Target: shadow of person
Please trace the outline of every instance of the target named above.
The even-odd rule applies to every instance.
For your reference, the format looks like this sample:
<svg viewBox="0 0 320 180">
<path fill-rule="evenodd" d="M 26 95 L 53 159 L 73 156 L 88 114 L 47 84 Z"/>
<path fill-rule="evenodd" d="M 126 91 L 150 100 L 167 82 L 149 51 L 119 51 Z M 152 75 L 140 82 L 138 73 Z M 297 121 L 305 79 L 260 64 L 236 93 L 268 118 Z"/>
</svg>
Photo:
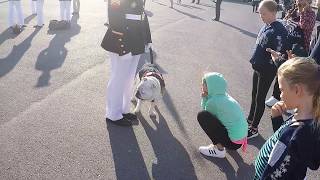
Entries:
<svg viewBox="0 0 320 180">
<path fill-rule="evenodd" d="M 261 148 L 266 141 L 261 135 L 258 135 L 258 136 L 252 139 L 250 139 L 248 140 L 248 144 L 253 145 L 258 149 L 262 149 Z"/>
<path fill-rule="evenodd" d="M 17 37 L 18 35 L 19 34 L 14 34 L 12 30 L 12 28 L 8 28 L 0 34 L 0 46 L 6 41 L 10 39 L 13 39 Z"/>
<path fill-rule="evenodd" d="M 196 19 L 203 21 L 204 21 L 206 20 L 202 18 L 189 13 L 176 9 L 173 9 L 176 11 L 182 14 L 191 18 Z"/>
<path fill-rule="evenodd" d="M 141 114 L 138 114 L 138 118 L 146 133 L 152 145 L 156 158 L 153 162 L 152 167 L 152 179 L 160 179 L 158 180 L 167 179 L 179 179 L 190 180 L 197 179 L 195 172 L 194 167 L 187 152 L 181 143 L 174 137 L 169 128 L 165 118 L 162 115 L 156 106 L 156 110 L 159 116 L 158 121 L 154 118 L 150 119 L 155 126 L 155 129 L 144 118 Z"/>
<path fill-rule="evenodd" d="M 116 175 L 118 180 L 122 180 L 141 179 L 146 180 L 150 179 L 141 151 L 139 147 L 137 139 L 135 135 L 132 127 L 119 127 L 108 121 L 107 122 L 107 128 L 109 135 L 110 144 L 112 152 Z"/>
<path fill-rule="evenodd" d="M 38 79 L 36 86 L 37 87 L 44 87 L 49 85 L 51 83 L 49 83 L 51 76 L 50 72 L 55 69 L 56 69 L 60 68 L 63 64 L 65 60 L 68 53 L 68 51 L 65 47 L 66 43 L 70 42 L 72 37 L 80 33 L 81 27 L 81 26 L 77 24 L 77 22 L 79 18 L 79 16 L 72 16 L 71 24 L 71 28 L 67 30 L 55 31 L 48 31 L 48 34 L 55 34 L 54 38 L 50 41 L 48 48 L 47 48 L 40 52 L 38 56 L 37 61 L 35 67 L 36 70 L 42 71 L 42 73 Z"/>
<path fill-rule="evenodd" d="M 24 19 L 24 23 L 27 24 L 34 18 L 37 16 L 35 14 L 31 14 L 33 15 L 30 15 Z"/>
<path fill-rule="evenodd" d="M 4 76 L 12 70 L 17 64 L 21 59 L 23 56 L 31 46 L 32 39 L 34 38 L 39 31 L 39 29 L 35 29 L 27 38 L 18 45 L 14 45 L 9 55 L 6 57 L 2 59 L 0 59 L 0 77 Z"/>
<path fill-rule="evenodd" d="M 230 24 L 222 21 L 218 21 L 221 23 L 225 25 L 235 29 L 248 36 L 254 38 L 255 38 L 259 35 L 256 34 L 243 29 Z"/>
<path fill-rule="evenodd" d="M 240 155 L 238 151 L 228 151 L 228 154 L 234 159 L 238 166 L 238 171 L 237 169 L 236 175 L 237 179 L 252 179 L 254 175 L 255 172 L 254 165 L 252 164 L 249 165 L 245 163 L 243 159 Z"/>
</svg>

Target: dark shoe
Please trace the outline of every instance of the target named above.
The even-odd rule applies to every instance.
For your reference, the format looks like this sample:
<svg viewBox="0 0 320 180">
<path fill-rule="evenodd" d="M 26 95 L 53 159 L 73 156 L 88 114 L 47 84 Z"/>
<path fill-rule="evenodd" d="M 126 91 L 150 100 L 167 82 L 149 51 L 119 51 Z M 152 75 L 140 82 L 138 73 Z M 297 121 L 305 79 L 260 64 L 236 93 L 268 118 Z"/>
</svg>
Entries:
<svg viewBox="0 0 320 180">
<path fill-rule="evenodd" d="M 259 135 L 258 130 L 259 129 L 250 127 L 248 130 L 247 140 L 248 139 L 250 139 L 258 136 Z"/>
<path fill-rule="evenodd" d="M 41 25 L 36 25 L 32 27 L 37 28 L 42 28 L 43 26 L 44 25 L 39 26 Z"/>
<path fill-rule="evenodd" d="M 126 118 L 123 117 L 122 119 L 113 121 L 114 120 L 111 120 L 107 118 L 106 117 L 106 121 L 112 122 L 114 124 L 120 126 L 132 126 L 132 122 Z"/>
<path fill-rule="evenodd" d="M 215 17 L 214 18 L 213 16 L 212 21 L 219 21 L 219 19 Z"/>
<path fill-rule="evenodd" d="M 123 117 L 127 119 L 132 121 L 136 121 L 137 120 L 137 116 L 135 114 L 131 113 L 125 113 L 127 114 L 123 114 Z"/>
</svg>

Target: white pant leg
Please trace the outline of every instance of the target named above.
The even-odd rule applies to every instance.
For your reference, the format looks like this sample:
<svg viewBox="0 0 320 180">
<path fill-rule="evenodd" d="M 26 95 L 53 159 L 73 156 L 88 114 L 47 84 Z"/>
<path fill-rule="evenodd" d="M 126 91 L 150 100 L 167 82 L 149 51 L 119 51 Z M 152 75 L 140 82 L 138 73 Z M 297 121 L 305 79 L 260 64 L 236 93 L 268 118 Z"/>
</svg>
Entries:
<svg viewBox="0 0 320 180">
<path fill-rule="evenodd" d="M 65 1 L 59 1 L 60 5 L 60 20 L 66 20 L 65 17 Z"/>
<path fill-rule="evenodd" d="M 67 21 L 71 21 L 71 11 L 70 13 L 71 9 L 71 1 L 65 1 L 65 11 L 66 15 L 65 13 L 66 19 Z"/>
<path fill-rule="evenodd" d="M 122 118 L 123 101 L 123 97 L 126 85 L 126 79 L 128 79 L 128 76 L 132 59 L 132 55 L 128 54 L 123 56 L 119 56 L 118 54 L 112 53 L 110 51 L 111 69 L 111 75 L 109 80 L 107 89 L 106 112 L 106 117 L 110 119 L 111 120 L 118 120 Z"/>
<path fill-rule="evenodd" d="M 15 10 L 14 5 L 14 1 L 9 1 L 9 19 L 8 17 L 9 21 L 9 25 L 11 28 L 14 24 L 15 23 L 14 18 L 14 12 Z"/>
<path fill-rule="evenodd" d="M 44 24 L 43 15 L 43 8 L 44 0 L 37 0 L 36 3 L 37 7 L 36 5 L 37 19 L 37 24 L 38 26 L 42 26 Z"/>
<path fill-rule="evenodd" d="M 36 9 L 36 5 L 37 1 L 35 1 L 31 0 L 31 8 L 32 14 L 35 14 L 37 12 Z"/>
<path fill-rule="evenodd" d="M 125 114 L 130 112 L 131 102 L 132 97 L 134 92 L 134 86 L 133 88 L 135 76 L 139 60 L 141 55 L 136 55 L 134 56 L 133 56 L 131 61 L 130 63 L 128 62 L 129 67 L 128 76 L 126 83 L 126 85 L 124 90 L 123 99 L 123 107 L 122 112 Z"/>
<path fill-rule="evenodd" d="M 18 18 L 18 23 L 20 26 L 24 25 L 24 18 L 22 10 L 21 1 L 15 1 L 15 6 Z"/>
</svg>

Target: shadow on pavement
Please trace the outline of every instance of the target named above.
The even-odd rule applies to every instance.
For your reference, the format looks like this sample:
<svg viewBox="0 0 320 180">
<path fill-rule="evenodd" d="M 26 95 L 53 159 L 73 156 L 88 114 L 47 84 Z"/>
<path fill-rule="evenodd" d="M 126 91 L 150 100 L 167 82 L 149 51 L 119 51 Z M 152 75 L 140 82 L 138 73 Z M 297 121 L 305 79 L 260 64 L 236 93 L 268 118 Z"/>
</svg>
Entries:
<svg viewBox="0 0 320 180">
<path fill-rule="evenodd" d="M 6 41 L 10 39 L 13 39 L 17 37 L 18 35 L 19 34 L 15 34 L 13 33 L 11 28 L 8 28 L 0 34 L 0 46 Z"/>
<path fill-rule="evenodd" d="M 77 24 L 77 22 L 79 18 L 79 16 L 73 16 L 71 22 L 71 28 L 66 30 L 48 31 L 48 34 L 55 34 L 54 38 L 50 41 L 48 48 L 47 48 L 40 52 L 38 56 L 37 61 L 35 67 L 36 70 L 42 71 L 42 73 L 38 79 L 38 81 L 36 85 L 36 87 L 44 87 L 50 85 L 49 81 L 51 77 L 50 73 L 52 70 L 60 68 L 63 64 L 65 60 L 68 53 L 68 51 L 65 47 L 66 43 L 70 42 L 72 37 L 80 33 L 81 27 L 81 26 Z"/>
<path fill-rule="evenodd" d="M 259 135 L 256 137 L 248 140 L 248 144 L 253 145 L 258 149 L 262 149 L 261 148 L 265 142 L 266 140 L 260 135 Z"/>
<path fill-rule="evenodd" d="M 23 56 L 31 46 L 32 39 L 33 39 L 40 30 L 41 29 L 35 29 L 27 38 L 18 45 L 14 45 L 9 55 L 3 59 L 0 59 L 0 77 L 4 76 L 8 73 L 16 66 Z M 7 30 L 4 32 L 7 33 Z M 11 31 L 11 29 L 8 30 Z"/>
<path fill-rule="evenodd" d="M 195 6 L 184 4 L 180 4 L 180 6 L 192 9 L 197 9 L 202 10 L 204 9 L 196 6 Z"/>
<path fill-rule="evenodd" d="M 188 153 L 181 143 L 174 137 L 169 128 L 166 120 L 160 112 L 156 106 L 156 111 L 158 115 L 158 122 L 155 117 L 151 119 L 151 122 L 147 122 L 145 118 L 140 114 L 138 114 L 138 118 L 145 131 L 147 136 L 151 143 L 156 157 L 152 164 L 152 179 L 157 179 L 161 180 L 166 179 L 174 179 L 193 180 L 197 179 L 194 168 Z M 150 125 L 152 122 L 155 126 L 155 128 Z"/>
<path fill-rule="evenodd" d="M 235 26 L 225 22 L 221 21 L 218 21 L 221 23 L 225 25 L 240 31 L 242 33 L 248 36 L 253 38 L 257 38 L 257 34 L 253 33 L 248 31 Z"/>
<path fill-rule="evenodd" d="M 112 151 L 115 168 L 116 176 L 118 180 L 122 180 L 141 179 L 146 180 L 150 179 L 140 148 L 132 127 L 123 127 L 117 126 L 111 123 L 112 122 L 107 122 L 107 128 L 109 135 L 109 139 Z"/>
<path fill-rule="evenodd" d="M 191 18 L 197 19 L 202 21 L 206 21 L 206 20 L 200 17 L 196 16 L 192 14 L 190 14 L 186 12 L 173 8 L 173 10 L 177 11 L 178 12 Z"/>
<path fill-rule="evenodd" d="M 34 15 L 30 15 L 24 19 L 25 24 L 28 24 L 32 19 L 36 17 L 36 15 L 32 14 Z"/>
<path fill-rule="evenodd" d="M 227 151 L 228 154 L 234 159 L 238 166 L 239 167 L 237 171 L 235 171 L 235 170 L 229 161 L 225 158 L 217 158 L 209 157 L 202 155 L 204 158 L 210 161 L 219 167 L 219 170 L 224 173 L 225 173 L 226 177 L 226 179 L 230 180 L 234 180 L 238 179 L 241 180 L 252 179 L 255 170 L 253 164 L 249 165 L 244 162 L 242 157 L 241 157 L 237 151 Z"/>
<path fill-rule="evenodd" d="M 216 6 L 208 4 L 203 3 L 199 3 L 198 5 L 206 7 L 212 7 L 212 8 Z"/>
</svg>

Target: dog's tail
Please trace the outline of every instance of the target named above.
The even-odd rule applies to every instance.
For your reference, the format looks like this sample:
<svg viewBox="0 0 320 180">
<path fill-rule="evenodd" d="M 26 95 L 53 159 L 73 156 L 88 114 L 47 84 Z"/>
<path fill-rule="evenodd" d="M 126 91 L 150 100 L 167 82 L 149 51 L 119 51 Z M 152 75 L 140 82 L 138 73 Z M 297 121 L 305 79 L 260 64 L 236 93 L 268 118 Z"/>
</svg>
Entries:
<svg viewBox="0 0 320 180">
<path fill-rule="evenodd" d="M 149 48 L 150 58 L 150 63 L 153 64 L 154 64 L 154 62 L 153 51 L 151 47 Z"/>
</svg>

